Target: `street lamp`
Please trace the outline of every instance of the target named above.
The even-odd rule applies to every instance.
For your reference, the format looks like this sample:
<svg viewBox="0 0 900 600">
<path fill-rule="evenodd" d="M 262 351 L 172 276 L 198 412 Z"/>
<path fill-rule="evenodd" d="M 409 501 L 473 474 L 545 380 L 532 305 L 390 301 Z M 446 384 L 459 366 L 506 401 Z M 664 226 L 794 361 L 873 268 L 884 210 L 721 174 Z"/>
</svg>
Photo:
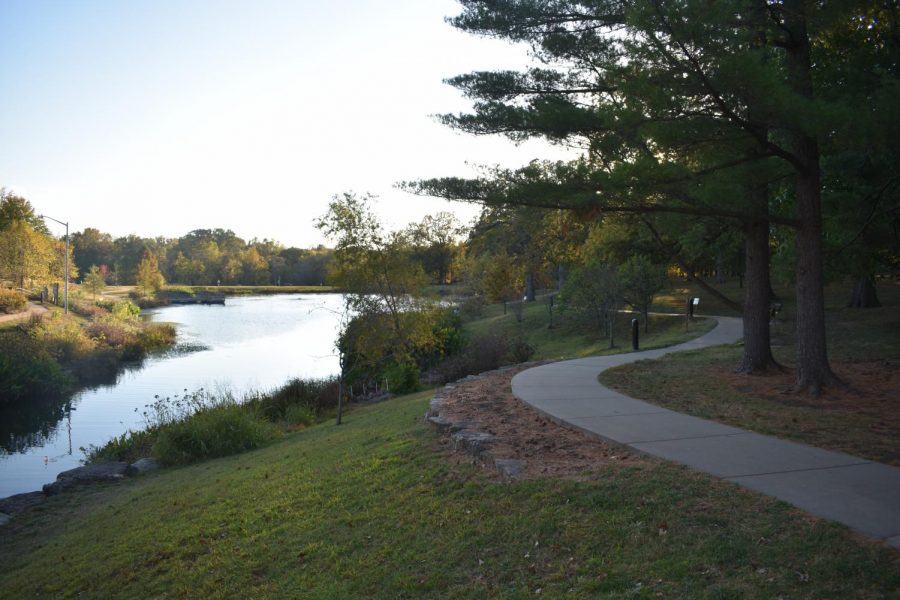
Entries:
<svg viewBox="0 0 900 600">
<path fill-rule="evenodd" d="M 58 223 L 66 227 L 65 242 L 64 275 L 65 279 L 64 290 L 64 312 L 68 314 L 68 295 L 69 273 L 69 268 L 68 264 L 69 256 L 69 226 L 68 222 L 63 222 L 46 215 L 39 215 L 39 217 L 49 219 Z"/>
</svg>

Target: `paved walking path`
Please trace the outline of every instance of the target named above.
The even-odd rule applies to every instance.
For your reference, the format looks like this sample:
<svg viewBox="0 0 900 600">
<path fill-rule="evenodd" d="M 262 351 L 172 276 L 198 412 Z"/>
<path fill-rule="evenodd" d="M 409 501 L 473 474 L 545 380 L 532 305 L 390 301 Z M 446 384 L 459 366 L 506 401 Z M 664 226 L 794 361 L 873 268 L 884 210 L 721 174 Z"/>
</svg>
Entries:
<svg viewBox="0 0 900 600">
<path fill-rule="evenodd" d="M 674 461 L 788 502 L 813 514 L 840 522 L 859 532 L 900 548 L 900 468 L 755 433 L 676 412 L 618 393 L 598 383 L 598 374 L 606 369 L 644 359 L 654 359 L 673 352 L 735 342 L 742 338 L 742 324 L 739 318 L 715 317 L 719 324 L 705 335 L 677 346 L 633 353 L 577 359 L 543 365 L 519 373 L 512 380 L 512 390 L 517 397 L 557 422 L 638 451 Z"/>
</svg>

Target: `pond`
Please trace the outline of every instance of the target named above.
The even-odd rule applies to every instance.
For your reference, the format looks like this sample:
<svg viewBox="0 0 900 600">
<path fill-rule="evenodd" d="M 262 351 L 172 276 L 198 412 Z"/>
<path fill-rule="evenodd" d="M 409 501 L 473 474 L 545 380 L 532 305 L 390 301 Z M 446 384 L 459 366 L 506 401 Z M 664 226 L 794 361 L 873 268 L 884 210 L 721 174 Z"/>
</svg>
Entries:
<svg viewBox="0 0 900 600">
<path fill-rule="evenodd" d="M 146 312 L 152 320 L 177 323 L 178 343 L 176 349 L 160 356 L 151 357 L 121 373 L 114 384 L 80 391 L 67 402 L 35 407 L 32 415 L 19 410 L 16 415 L 0 416 L 0 498 L 17 493 L 39 490 L 43 484 L 53 481 L 58 473 L 79 466 L 84 455 L 79 448 L 102 444 L 130 429 L 142 429 L 144 407 L 154 401 L 154 396 L 167 397 L 203 389 L 214 391 L 229 390 L 238 398 L 248 391 L 274 389 L 293 377 L 315 378 L 337 374 L 339 368 L 334 346 L 340 318 L 341 296 L 332 294 L 283 295 L 228 298 L 224 306 L 191 305 L 166 307 Z"/>
</svg>

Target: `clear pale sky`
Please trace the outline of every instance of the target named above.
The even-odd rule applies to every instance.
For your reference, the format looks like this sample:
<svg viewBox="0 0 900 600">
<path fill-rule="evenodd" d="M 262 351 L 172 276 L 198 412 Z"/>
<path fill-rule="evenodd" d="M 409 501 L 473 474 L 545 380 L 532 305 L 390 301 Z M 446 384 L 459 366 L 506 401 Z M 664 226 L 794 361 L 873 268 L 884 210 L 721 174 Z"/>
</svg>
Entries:
<svg viewBox="0 0 900 600">
<path fill-rule="evenodd" d="M 414 197 L 393 188 L 394 182 L 436 176 L 473 174 L 467 163 L 517 165 L 552 154 L 542 143 L 516 147 L 503 138 L 477 138 L 453 132 L 437 123 L 431 115 L 468 109 L 469 103 L 442 79 L 477 69 L 519 68 L 528 63 L 526 48 L 465 35 L 443 22 L 460 10 L 451 0 L 239 0 L 64 1 L 4 0 L 0 2 L 0 140 L 0 184 L 29 199 L 38 211 L 71 223 L 72 232 L 91 226 L 116 235 L 179 236 L 193 229 L 223 227 L 247 239 L 265 237 L 303 248 L 325 241 L 312 223 L 333 195 L 348 190 L 378 194 L 377 211 L 394 228 L 440 210 L 453 210 L 466 222 L 477 213 L 477 207 Z"/>
</svg>

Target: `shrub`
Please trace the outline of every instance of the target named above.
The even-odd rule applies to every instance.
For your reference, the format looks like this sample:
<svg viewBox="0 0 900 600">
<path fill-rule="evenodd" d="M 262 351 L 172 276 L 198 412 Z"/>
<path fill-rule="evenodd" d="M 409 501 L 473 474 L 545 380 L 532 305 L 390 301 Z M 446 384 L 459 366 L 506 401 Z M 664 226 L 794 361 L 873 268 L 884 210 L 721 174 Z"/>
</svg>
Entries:
<svg viewBox="0 0 900 600">
<path fill-rule="evenodd" d="M 134 360 L 142 358 L 149 351 L 160 350 L 169 346 L 175 342 L 176 332 L 174 325 L 167 323 L 142 323 L 130 316 L 124 317 L 108 314 L 97 318 L 85 326 L 85 333 L 99 344 L 120 350 L 122 358 L 126 360 Z"/>
<path fill-rule="evenodd" d="M 513 363 L 519 363 L 526 362 L 531 359 L 535 352 L 534 347 L 528 343 L 526 339 L 522 337 L 516 337 L 508 343 L 507 354 L 507 358 Z"/>
<path fill-rule="evenodd" d="M 9 314 L 22 312 L 26 309 L 27 303 L 27 297 L 15 290 L 3 288 L 0 288 L 0 312 L 9 313 Z"/>
<path fill-rule="evenodd" d="M 81 300 L 76 300 L 70 299 L 69 307 L 71 311 L 81 316 L 88 318 L 96 318 L 108 314 L 108 310 L 101 305 Z"/>
<path fill-rule="evenodd" d="M 177 336 L 176 328 L 173 324 L 167 323 L 144 323 L 138 333 L 138 343 L 143 350 L 147 351 L 160 350 L 174 344 Z"/>
<path fill-rule="evenodd" d="M 286 411 L 283 419 L 288 425 L 295 426 L 309 426 L 313 424 L 317 421 L 317 416 L 314 410 L 307 405 L 303 404 L 295 404 L 288 407 Z"/>
<path fill-rule="evenodd" d="M 111 311 L 113 315 L 121 319 L 127 319 L 136 320 L 140 314 L 141 310 L 139 306 L 129 300 L 121 300 L 113 304 Z"/>
<path fill-rule="evenodd" d="M 96 319 L 85 326 L 85 331 L 91 338 L 100 343 L 113 347 L 122 347 L 128 344 L 133 344 L 137 336 L 137 328 L 133 325 L 111 315 L 107 315 Z"/>
<path fill-rule="evenodd" d="M 184 464 L 206 459 L 229 455 L 257 448 L 273 438 L 276 432 L 271 424 L 265 422 L 253 412 L 240 405 L 233 403 L 227 403 L 201 410 L 193 415 L 162 428 L 153 447 L 153 456 L 164 464 Z"/>
<path fill-rule="evenodd" d="M 489 333 L 476 336 L 471 340 L 464 352 L 464 354 L 468 361 L 472 374 L 495 369 L 503 364 L 503 359 L 507 352 L 507 344 L 505 338 L 498 334 Z"/>
<path fill-rule="evenodd" d="M 53 357 L 62 362 L 70 362 L 82 356 L 95 348 L 96 343 L 85 331 L 75 319 L 58 312 L 54 312 L 48 317 L 33 320 L 28 329 L 30 335 L 36 340 L 42 343 Z"/>
<path fill-rule="evenodd" d="M 414 392 L 418 390 L 420 383 L 419 379 L 420 373 L 418 366 L 414 364 L 402 363 L 400 364 L 392 363 L 384 369 L 384 376 L 387 381 L 389 390 L 395 394 L 405 394 Z"/>
<path fill-rule="evenodd" d="M 535 350 L 525 339 L 520 337 L 509 340 L 497 334 L 488 333 L 479 335 L 471 339 L 463 351 L 440 364 L 433 372 L 433 377 L 442 383 L 458 380 L 468 375 L 472 375 L 496 369 L 505 364 L 525 362 L 531 359 Z"/>
<path fill-rule="evenodd" d="M 457 311 L 450 309 L 444 309 L 440 311 L 440 316 L 433 328 L 433 333 L 435 341 L 435 353 L 439 359 L 456 353 L 463 348 L 465 341 L 462 324 L 462 318 Z"/>
<path fill-rule="evenodd" d="M 337 406 L 337 382 L 336 378 L 320 379 L 307 379 L 293 378 L 279 389 L 253 398 L 247 402 L 262 416 L 268 420 L 273 422 L 285 419 L 288 412 L 293 406 L 304 406 L 317 417 Z"/>
<path fill-rule="evenodd" d="M 151 455 L 153 446 L 159 432 L 155 429 L 135 431 L 130 430 L 123 434 L 110 440 L 104 445 L 100 447 L 91 444 L 88 448 L 81 448 L 87 462 L 113 462 L 117 461 L 132 462 Z"/>
</svg>

